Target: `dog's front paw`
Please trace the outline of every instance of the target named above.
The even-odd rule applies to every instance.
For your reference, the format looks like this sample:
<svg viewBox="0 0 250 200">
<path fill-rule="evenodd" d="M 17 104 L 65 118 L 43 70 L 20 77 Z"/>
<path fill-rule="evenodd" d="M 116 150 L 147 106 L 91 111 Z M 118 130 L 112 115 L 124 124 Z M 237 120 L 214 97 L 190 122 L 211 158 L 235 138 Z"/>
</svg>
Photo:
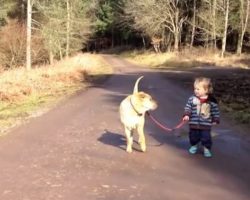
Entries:
<svg viewBox="0 0 250 200">
<path fill-rule="evenodd" d="M 129 153 L 132 153 L 132 147 L 127 147 L 126 151 Z"/>
<path fill-rule="evenodd" d="M 142 152 L 146 152 L 146 145 L 141 145 L 141 148 Z"/>
</svg>

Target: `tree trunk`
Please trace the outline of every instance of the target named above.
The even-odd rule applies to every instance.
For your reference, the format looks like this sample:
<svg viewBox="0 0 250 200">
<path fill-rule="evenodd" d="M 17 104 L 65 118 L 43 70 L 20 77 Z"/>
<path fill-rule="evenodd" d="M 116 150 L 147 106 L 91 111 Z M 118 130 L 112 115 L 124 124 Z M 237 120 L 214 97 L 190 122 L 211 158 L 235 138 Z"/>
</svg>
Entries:
<svg viewBox="0 0 250 200">
<path fill-rule="evenodd" d="M 21 3 L 21 20 L 24 21 L 25 21 L 25 0 L 22 0 Z"/>
<path fill-rule="evenodd" d="M 205 46 L 206 50 L 209 49 L 209 33 L 206 33 Z"/>
<path fill-rule="evenodd" d="M 179 34 L 177 31 L 174 36 L 174 51 L 178 51 L 179 49 Z"/>
<path fill-rule="evenodd" d="M 217 0 L 213 0 L 212 14 L 213 18 L 213 26 L 212 24 L 213 28 L 213 33 L 212 38 L 213 36 L 212 40 L 213 38 L 213 48 L 216 49 L 217 48 L 216 37 L 216 8 Z"/>
<path fill-rule="evenodd" d="M 171 50 L 172 36 L 172 35 L 173 34 L 169 33 L 168 32 L 166 40 L 166 44 L 167 52 L 170 52 Z"/>
<path fill-rule="evenodd" d="M 51 40 L 51 36 L 49 36 L 49 63 L 52 65 L 54 62 L 54 55 L 52 50 L 53 46 Z"/>
<path fill-rule="evenodd" d="M 191 49 L 193 46 L 195 33 L 196 25 L 196 0 L 194 0 L 193 11 L 193 15 L 192 30 L 191 41 L 190 45 Z"/>
<path fill-rule="evenodd" d="M 70 41 L 70 5 L 69 0 L 67 0 L 66 4 L 67 2 L 67 23 L 66 27 L 67 25 L 66 30 L 67 28 L 66 33 L 66 56 L 68 59 L 69 55 L 69 49 L 70 43 L 69 45 Z"/>
<path fill-rule="evenodd" d="M 114 48 L 114 27 L 112 26 L 111 30 L 112 38 L 111 47 Z"/>
<path fill-rule="evenodd" d="M 178 51 L 179 49 L 179 35 L 180 31 L 179 22 L 179 9 L 177 9 L 175 15 L 175 24 L 174 39 L 174 51 Z"/>
<path fill-rule="evenodd" d="M 249 13 L 250 0 L 247 0 L 246 5 L 247 3 L 246 7 L 246 11 L 244 12 L 244 0 L 240 0 L 240 17 L 241 23 L 239 24 L 241 24 L 239 36 L 237 47 L 237 54 L 240 55 L 241 55 L 242 51 L 242 49 L 244 34 L 245 34 L 247 25 L 248 25 Z M 245 17 L 244 19 L 244 14 L 245 12 Z"/>
<path fill-rule="evenodd" d="M 62 48 L 60 44 L 59 50 L 60 60 L 64 59 L 63 58 Z"/>
<path fill-rule="evenodd" d="M 31 27 L 32 13 L 32 9 L 31 0 L 27 0 L 27 33 L 26 50 L 26 69 L 29 70 L 31 69 Z"/>
<path fill-rule="evenodd" d="M 53 65 L 54 63 L 54 56 L 52 51 L 50 49 L 49 54 L 49 59 L 50 65 Z"/>
<path fill-rule="evenodd" d="M 146 49 L 146 44 L 144 36 L 142 34 L 142 40 L 144 49 Z"/>
<path fill-rule="evenodd" d="M 225 17 L 224 32 L 222 43 L 222 46 L 221 57 L 224 57 L 225 52 L 226 48 L 227 31 L 228 26 L 228 22 L 229 8 L 229 0 L 226 0 L 226 4 Z"/>
</svg>

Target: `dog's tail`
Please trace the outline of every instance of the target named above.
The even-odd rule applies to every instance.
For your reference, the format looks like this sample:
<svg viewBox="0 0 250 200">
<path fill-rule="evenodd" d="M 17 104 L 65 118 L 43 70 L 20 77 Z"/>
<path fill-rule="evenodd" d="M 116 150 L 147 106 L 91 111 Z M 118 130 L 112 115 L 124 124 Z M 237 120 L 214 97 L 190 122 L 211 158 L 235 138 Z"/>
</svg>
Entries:
<svg viewBox="0 0 250 200">
<path fill-rule="evenodd" d="M 142 76 L 140 77 L 136 80 L 136 82 L 134 86 L 133 94 L 138 93 L 138 87 L 139 81 L 144 77 Z"/>
</svg>

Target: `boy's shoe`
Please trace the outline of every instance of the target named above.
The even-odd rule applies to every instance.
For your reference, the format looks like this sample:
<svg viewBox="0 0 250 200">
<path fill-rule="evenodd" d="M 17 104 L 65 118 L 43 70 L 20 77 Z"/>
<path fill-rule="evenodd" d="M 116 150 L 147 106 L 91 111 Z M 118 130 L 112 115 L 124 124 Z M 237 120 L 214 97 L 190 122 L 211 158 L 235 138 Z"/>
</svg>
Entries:
<svg viewBox="0 0 250 200">
<path fill-rule="evenodd" d="M 192 154 L 196 154 L 198 149 L 198 146 L 196 145 L 192 146 L 189 148 L 189 153 Z"/>
<path fill-rule="evenodd" d="M 211 156 L 212 158 L 212 154 L 210 150 L 204 147 L 204 152 L 203 153 L 204 157 L 210 158 Z"/>
</svg>

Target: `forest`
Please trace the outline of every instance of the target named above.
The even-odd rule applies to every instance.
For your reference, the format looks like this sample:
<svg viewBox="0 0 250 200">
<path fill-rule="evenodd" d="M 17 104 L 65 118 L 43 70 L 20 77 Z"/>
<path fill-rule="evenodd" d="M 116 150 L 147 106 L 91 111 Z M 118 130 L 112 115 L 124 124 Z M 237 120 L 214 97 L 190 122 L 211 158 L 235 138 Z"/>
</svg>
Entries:
<svg viewBox="0 0 250 200">
<path fill-rule="evenodd" d="M 90 200 L 96 199 L 110 200 L 115 199 L 158 200 L 249 200 L 250 192 L 250 45 L 250 0 L 0 0 L 0 163 L 1 167 L 0 180 L 0 200 Z M 206 77 L 200 81 L 195 82 L 198 77 Z"/>
<path fill-rule="evenodd" d="M 47 64 L 51 64 L 56 60 L 60 60 L 81 51 L 86 51 L 97 52 L 104 49 L 119 47 L 127 47 L 141 49 L 147 49 L 151 48 L 158 52 L 179 52 L 183 50 L 198 47 L 202 49 L 209 49 L 220 52 L 220 56 L 223 57 L 228 53 L 239 56 L 243 53 L 248 55 L 250 48 L 250 37 L 249 14 L 250 0 L 135 0 L 23 0 L 0 0 L 0 69 L 3 70 L 16 68 L 24 66 L 29 69 L 34 65 Z"/>
</svg>

